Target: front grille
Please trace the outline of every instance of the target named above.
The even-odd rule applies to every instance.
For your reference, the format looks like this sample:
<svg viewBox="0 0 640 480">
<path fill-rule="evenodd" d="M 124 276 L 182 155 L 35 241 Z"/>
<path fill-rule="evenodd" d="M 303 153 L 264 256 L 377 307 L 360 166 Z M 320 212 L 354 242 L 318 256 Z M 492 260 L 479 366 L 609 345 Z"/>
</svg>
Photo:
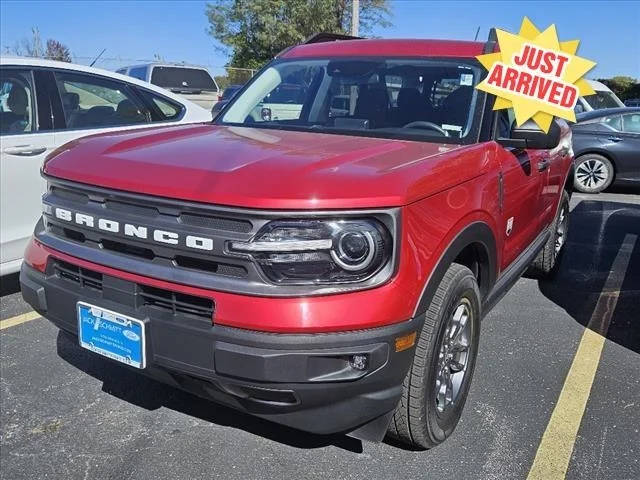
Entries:
<svg viewBox="0 0 640 480">
<path fill-rule="evenodd" d="M 97 272 L 59 260 L 55 262 L 53 269 L 55 273 L 59 278 L 79 284 L 83 288 L 89 288 L 100 291 L 103 291 L 103 277 L 101 273 Z"/>
<path fill-rule="evenodd" d="M 248 240 L 264 222 L 253 223 L 253 219 L 215 208 L 123 193 L 92 189 L 84 186 L 52 181 L 44 200 L 52 208 L 59 207 L 77 213 L 85 214 L 115 222 L 123 229 L 125 224 L 143 226 L 150 237 L 146 238 L 124 235 L 122 229 L 116 232 L 101 230 L 95 225 L 79 224 L 73 221 L 57 217 L 50 212 L 45 214 L 47 232 L 58 239 L 91 249 L 98 255 L 107 253 L 138 261 L 150 262 L 159 269 L 183 270 L 183 275 L 189 275 L 193 272 L 214 276 L 244 280 L 249 276 L 250 262 L 245 258 L 231 257 L 224 252 L 224 245 L 227 240 Z M 210 239 L 215 242 L 215 250 L 186 248 L 185 239 L 188 235 Z M 152 232 L 156 229 L 179 234 L 180 244 L 171 244 L 154 241 Z M 83 258 L 95 261 L 95 256 L 84 253 Z M 175 277 L 172 273 L 160 278 Z"/>
<path fill-rule="evenodd" d="M 206 318 L 211 318 L 214 310 L 213 301 L 209 299 L 171 291 L 143 285 L 138 285 L 140 294 L 145 306 L 159 308 L 172 313 L 174 315 L 179 314 L 188 314 Z"/>
<path fill-rule="evenodd" d="M 133 303 L 140 307 L 147 307 L 159 309 L 174 315 L 178 314 L 195 316 L 211 321 L 214 310 L 214 301 L 204 297 L 200 297 L 136 283 L 131 294 L 140 300 Z M 102 293 L 105 289 L 105 278 L 113 278 L 92 270 L 74 265 L 63 260 L 53 260 L 52 271 L 60 279 L 77 284 L 81 289 L 88 288 Z"/>
</svg>

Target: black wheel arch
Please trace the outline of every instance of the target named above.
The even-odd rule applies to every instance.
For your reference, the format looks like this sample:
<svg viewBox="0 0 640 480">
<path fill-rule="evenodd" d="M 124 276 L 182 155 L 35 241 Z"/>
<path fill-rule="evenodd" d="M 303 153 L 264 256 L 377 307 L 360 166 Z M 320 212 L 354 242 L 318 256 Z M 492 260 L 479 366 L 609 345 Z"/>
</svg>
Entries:
<svg viewBox="0 0 640 480">
<path fill-rule="evenodd" d="M 477 221 L 468 225 L 456 235 L 440 257 L 435 267 L 426 281 L 414 312 L 414 317 L 425 313 L 439 285 L 447 270 L 452 263 L 460 263 L 470 268 L 476 275 L 481 295 L 483 299 L 489 294 L 497 278 L 497 250 L 496 241 L 492 230 L 486 222 Z M 475 272 L 473 265 L 468 264 L 475 262 Z"/>
</svg>

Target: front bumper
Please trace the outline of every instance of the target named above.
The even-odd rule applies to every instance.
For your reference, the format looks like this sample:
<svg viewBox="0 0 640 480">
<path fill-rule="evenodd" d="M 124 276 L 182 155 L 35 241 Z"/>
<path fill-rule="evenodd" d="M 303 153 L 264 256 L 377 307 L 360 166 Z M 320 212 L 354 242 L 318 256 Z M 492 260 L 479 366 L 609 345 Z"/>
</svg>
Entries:
<svg viewBox="0 0 640 480">
<path fill-rule="evenodd" d="M 401 396 L 403 381 L 413 358 L 414 346 L 396 353 L 395 339 L 419 331 L 422 326 L 418 318 L 385 327 L 348 332 L 308 334 L 282 334 L 258 332 L 223 326 L 179 312 L 168 312 L 139 303 L 135 283 L 105 274 L 99 290 L 90 283 L 76 282 L 57 273 L 49 267 L 42 273 L 24 263 L 20 275 L 23 298 L 37 311 L 63 330 L 77 335 L 76 303 L 82 300 L 144 321 L 147 340 L 146 350 L 147 368 L 139 372 L 179 388 L 254 415 L 305 431 L 321 434 L 343 432 L 371 440 L 382 440 L 389 419 Z M 354 354 L 366 354 L 368 367 L 363 371 L 353 368 L 348 361 Z"/>
</svg>

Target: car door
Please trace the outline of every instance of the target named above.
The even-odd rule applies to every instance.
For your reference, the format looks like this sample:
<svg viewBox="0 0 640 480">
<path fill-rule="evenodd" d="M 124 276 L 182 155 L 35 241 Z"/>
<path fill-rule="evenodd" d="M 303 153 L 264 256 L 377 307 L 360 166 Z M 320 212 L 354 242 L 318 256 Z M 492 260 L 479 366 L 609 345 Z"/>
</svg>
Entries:
<svg viewBox="0 0 640 480">
<path fill-rule="evenodd" d="M 56 123 L 55 142 L 60 145 L 87 135 L 125 129 L 143 128 L 155 124 L 168 124 L 179 121 L 184 112 L 184 106 L 160 95 L 127 83 L 88 73 L 57 70 L 52 75 L 56 97 L 52 102 L 53 116 L 61 121 Z"/>
<path fill-rule="evenodd" d="M 541 197 L 542 207 L 541 227 L 543 228 L 549 225 L 554 221 L 556 212 L 557 201 L 564 186 L 565 176 L 567 169 L 566 162 L 571 151 L 571 147 L 570 138 L 561 140 L 556 147 L 550 150 L 539 150 L 534 153 L 537 158 L 537 168 L 540 173 L 540 179 L 542 187 Z"/>
<path fill-rule="evenodd" d="M 502 213 L 501 233 L 503 237 L 503 258 L 501 269 L 508 267 L 536 238 L 540 230 L 544 205 L 542 194 L 543 184 L 543 176 L 538 169 L 538 163 L 543 161 L 548 152 L 542 151 L 506 148 L 498 144 L 496 152 L 501 169 L 499 179 L 499 201 Z M 500 137 L 508 137 L 512 122 L 504 112 L 499 112 L 496 133 Z"/>
<path fill-rule="evenodd" d="M 640 183 L 640 110 L 630 113 L 622 114 L 622 130 L 608 139 L 613 142 L 611 149 L 615 152 L 617 173 L 617 180 Z"/>
<path fill-rule="evenodd" d="M 11 66 L 0 69 L 0 163 L 0 275 L 11 273 L 19 269 L 24 250 L 41 212 L 41 197 L 44 192 L 44 183 L 40 175 L 40 169 L 47 154 L 55 148 L 54 134 L 51 129 L 51 115 L 46 92 L 37 90 L 32 69 Z"/>
</svg>

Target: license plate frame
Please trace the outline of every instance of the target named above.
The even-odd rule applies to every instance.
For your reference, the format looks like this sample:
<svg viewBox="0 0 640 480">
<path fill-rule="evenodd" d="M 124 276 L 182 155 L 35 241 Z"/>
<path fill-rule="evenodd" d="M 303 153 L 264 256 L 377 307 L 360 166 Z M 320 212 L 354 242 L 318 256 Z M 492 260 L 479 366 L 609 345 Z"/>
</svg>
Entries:
<svg viewBox="0 0 640 480">
<path fill-rule="evenodd" d="M 81 347 L 103 356 L 138 369 L 144 369 L 146 365 L 146 339 L 145 324 L 142 320 L 95 305 L 84 302 L 77 302 L 76 306 L 78 326 L 78 340 Z"/>
</svg>

